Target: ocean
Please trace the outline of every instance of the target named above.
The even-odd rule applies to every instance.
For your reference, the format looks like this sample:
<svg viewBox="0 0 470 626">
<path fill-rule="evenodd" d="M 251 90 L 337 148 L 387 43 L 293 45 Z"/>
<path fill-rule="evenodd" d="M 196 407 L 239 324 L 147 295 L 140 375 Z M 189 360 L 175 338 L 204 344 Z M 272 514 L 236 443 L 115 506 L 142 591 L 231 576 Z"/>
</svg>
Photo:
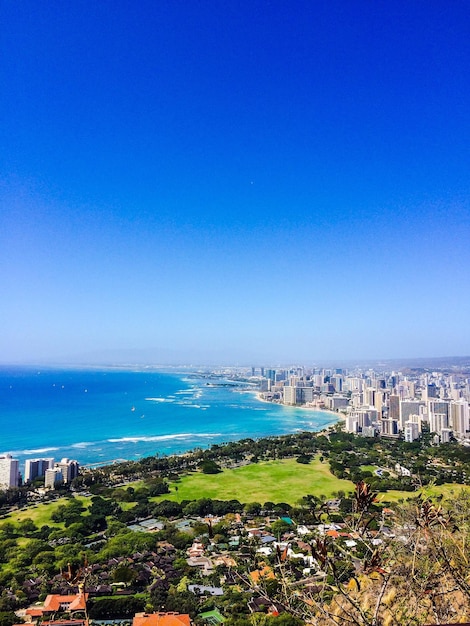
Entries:
<svg viewBox="0 0 470 626">
<path fill-rule="evenodd" d="M 211 378 L 192 371 L 171 371 L 107 369 L 51 369 L 2 366 L 0 370 L 0 454 L 9 453 L 20 461 L 21 470 L 27 458 L 46 457 L 75 459 L 82 465 L 106 464 L 116 460 L 133 460 L 152 455 L 167 455 L 249 437 L 253 438 L 304 431 L 317 431 L 336 421 L 332 413 L 279 406 L 258 401 L 253 390 L 249 391 L 243 386 L 223 386 L 227 381 Z"/>
</svg>

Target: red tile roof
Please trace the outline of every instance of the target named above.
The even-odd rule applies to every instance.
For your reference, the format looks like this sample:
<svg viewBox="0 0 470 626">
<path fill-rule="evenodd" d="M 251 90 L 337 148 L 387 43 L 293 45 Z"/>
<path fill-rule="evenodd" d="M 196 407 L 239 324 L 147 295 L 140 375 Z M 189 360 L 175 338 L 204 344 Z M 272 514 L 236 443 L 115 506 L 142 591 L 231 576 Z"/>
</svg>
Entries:
<svg viewBox="0 0 470 626">
<path fill-rule="evenodd" d="M 191 623 L 189 614 L 165 613 L 155 613 L 151 614 L 141 613 L 137 613 L 133 619 L 133 626 L 191 626 Z"/>
<path fill-rule="evenodd" d="M 51 594 L 46 597 L 42 611 L 44 613 L 48 613 L 61 611 L 70 611 L 85 610 L 86 606 L 86 601 L 88 598 L 88 594 L 80 594 L 68 595 Z"/>
</svg>

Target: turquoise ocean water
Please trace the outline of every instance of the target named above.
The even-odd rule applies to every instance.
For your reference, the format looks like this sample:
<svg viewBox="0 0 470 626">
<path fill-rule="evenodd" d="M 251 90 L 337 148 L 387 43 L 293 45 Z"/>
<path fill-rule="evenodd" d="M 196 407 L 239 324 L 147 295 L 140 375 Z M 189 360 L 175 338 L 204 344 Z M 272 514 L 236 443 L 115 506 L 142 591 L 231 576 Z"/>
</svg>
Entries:
<svg viewBox="0 0 470 626">
<path fill-rule="evenodd" d="M 331 413 L 278 406 L 257 401 L 254 393 L 239 387 L 212 386 L 221 382 L 190 372 L 161 372 L 153 371 L 52 369 L 0 367 L 0 453 L 10 453 L 23 464 L 26 458 L 45 457 L 76 459 L 83 465 L 107 462 L 119 459 L 135 459 L 156 454 L 165 455 L 248 437 L 254 438 L 310 430 L 318 430 L 336 420 Z"/>
</svg>

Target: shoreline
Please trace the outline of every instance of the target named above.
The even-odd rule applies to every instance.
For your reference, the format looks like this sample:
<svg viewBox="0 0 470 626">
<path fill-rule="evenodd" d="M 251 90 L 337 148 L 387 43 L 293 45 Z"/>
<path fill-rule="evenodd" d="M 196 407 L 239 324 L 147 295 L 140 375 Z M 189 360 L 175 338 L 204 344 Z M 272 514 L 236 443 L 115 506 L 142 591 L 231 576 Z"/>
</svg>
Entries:
<svg viewBox="0 0 470 626">
<path fill-rule="evenodd" d="M 267 404 L 278 406 L 285 408 L 304 410 L 308 411 L 324 413 L 328 413 L 333 415 L 339 419 L 345 419 L 345 415 L 339 412 L 334 411 L 330 409 L 303 405 L 286 405 L 282 403 L 278 402 L 273 402 L 261 397 L 261 392 L 257 391 L 253 393 L 258 401 Z"/>
<path fill-rule="evenodd" d="M 189 372 L 127 371 L 131 376 L 122 378 L 123 370 L 96 369 L 44 368 L 38 369 L 30 366 L 16 374 L 17 367 L 2 373 L 2 383 L 8 392 L 6 417 L 10 416 L 13 426 L 2 438 L 0 453 L 10 453 L 24 467 L 26 460 L 35 458 L 74 459 L 82 465 L 107 465 L 116 459 L 132 461 L 156 455 L 180 455 L 195 449 L 251 437 L 256 438 L 282 435 L 299 431 L 320 432 L 337 423 L 341 415 L 332 411 L 310 407 L 292 407 L 263 400 L 249 380 L 230 387 L 206 386 L 207 378 L 194 371 L 194 378 L 186 379 Z M 44 427 L 46 413 L 59 427 L 50 432 Z M 168 402 L 148 402 L 147 397 L 168 398 Z M 260 402 L 273 405 L 270 410 L 260 408 Z M 180 403 L 182 390 L 191 396 Z M 109 375 L 97 376 L 97 370 Z M 205 406 L 199 398 L 202 392 Z M 293 408 L 307 409 L 295 412 Z"/>
</svg>

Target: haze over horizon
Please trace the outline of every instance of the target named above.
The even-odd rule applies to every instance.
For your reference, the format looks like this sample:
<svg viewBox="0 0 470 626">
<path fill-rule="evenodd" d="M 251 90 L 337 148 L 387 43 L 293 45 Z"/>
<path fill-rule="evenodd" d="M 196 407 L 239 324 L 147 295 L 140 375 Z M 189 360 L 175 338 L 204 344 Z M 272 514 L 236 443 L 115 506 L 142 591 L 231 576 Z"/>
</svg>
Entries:
<svg viewBox="0 0 470 626">
<path fill-rule="evenodd" d="M 300 366 L 308 368 L 335 368 L 340 367 L 352 370 L 359 368 L 373 368 L 385 371 L 410 368 L 441 369 L 466 369 L 470 367 L 470 355 L 448 356 L 410 356 L 389 358 L 385 357 L 379 358 L 347 358 L 331 357 L 315 358 L 311 356 L 303 360 L 291 359 L 280 359 L 273 355 L 264 359 L 254 354 L 252 359 L 245 357 L 238 359 L 231 359 L 222 351 L 206 351 L 204 360 L 201 360 L 200 353 L 191 354 L 184 350 L 176 351 L 147 348 L 141 350 L 119 349 L 70 355 L 61 357 L 20 361 L 0 361 L 0 367 L 36 368 L 95 369 L 119 368 L 132 370 L 148 368 L 163 371 L 167 369 L 193 369 L 208 368 L 217 370 L 221 368 L 258 368 L 263 367 L 286 368 Z"/>
<path fill-rule="evenodd" d="M 470 200 L 470 21 L 466 1 L 358 4 L 349 1 L 276 3 L 261 0 L 233 2 L 89 2 L 40 4 L 29 0 L 0 4 L 2 107 L 0 178 L 0 363 L 72 361 L 92 355 L 97 363 L 113 353 L 115 362 L 140 353 L 160 362 L 240 362 L 246 364 L 470 355 Z"/>
</svg>

